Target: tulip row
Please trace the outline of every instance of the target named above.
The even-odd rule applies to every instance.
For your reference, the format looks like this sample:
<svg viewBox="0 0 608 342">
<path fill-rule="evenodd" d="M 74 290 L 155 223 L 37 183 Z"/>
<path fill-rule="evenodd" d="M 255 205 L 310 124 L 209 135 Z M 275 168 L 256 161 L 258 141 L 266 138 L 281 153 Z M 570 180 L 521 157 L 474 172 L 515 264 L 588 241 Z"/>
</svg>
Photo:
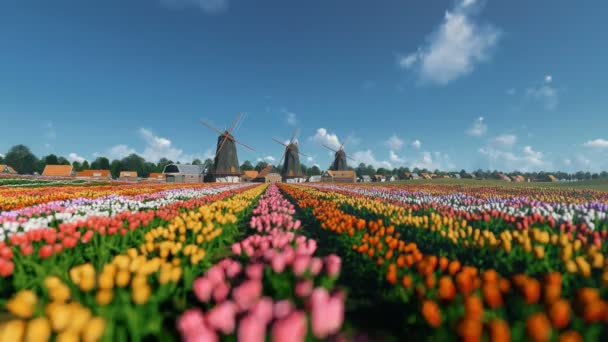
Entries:
<svg viewBox="0 0 608 342">
<path fill-rule="evenodd" d="M 51 322 L 50 327 L 39 341 L 46 340 L 53 334 L 58 341 L 69 336 L 79 339 L 97 340 L 103 336 L 104 340 L 120 339 L 139 340 L 145 337 L 155 336 L 159 338 L 163 332 L 165 305 L 185 295 L 195 275 L 200 273 L 210 264 L 206 260 L 225 249 L 238 233 L 237 222 L 247 215 L 247 211 L 263 191 L 265 186 L 257 186 L 224 200 L 218 200 L 206 205 L 179 212 L 173 217 L 146 231 L 140 243 L 113 257 L 107 263 L 100 257 L 70 268 L 68 273 L 69 277 L 64 277 L 65 271 L 56 267 L 48 272 L 43 284 L 47 291 L 41 301 L 20 301 L 18 305 L 7 306 L 7 310 L 14 316 L 16 320 L 30 318 L 46 300 L 51 300 L 45 307 L 61 306 L 68 300 L 78 303 L 89 313 L 87 318 L 94 314 L 100 317 L 98 321 L 103 322 L 100 332 L 90 336 L 88 330 L 72 329 L 70 325 L 53 324 L 58 314 L 47 310 L 33 319 Z M 63 311 L 60 316 L 70 321 L 79 321 L 84 311 Z M 35 326 L 22 324 L 26 335 L 33 335 Z M 21 316 L 15 308 L 32 312 L 27 317 Z M 13 334 L 17 332 L 15 326 L 9 326 L 4 328 Z M 24 290 L 17 293 L 12 301 L 20 299 Z"/>
<path fill-rule="evenodd" d="M 582 240 L 577 237 L 563 233 L 559 234 L 548 227 L 538 227 L 522 230 L 503 230 L 496 234 L 491 229 L 475 228 L 465 219 L 460 220 L 432 212 L 420 212 L 415 214 L 391 203 L 385 203 L 372 198 L 357 196 L 348 196 L 333 192 L 324 192 L 319 195 L 332 200 L 348 212 L 363 214 L 368 218 L 379 219 L 395 227 L 403 238 L 412 241 L 427 239 L 423 248 L 424 253 L 436 253 L 440 251 L 446 256 L 477 265 L 491 266 L 503 273 L 515 272 L 514 265 L 526 265 L 526 272 L 532 274 L 556 270 L 565 271 L 573 275 L 567 278 L 589 277 L 591 282 L 598 285 L 599 277 L 591 277 L 593 272 L 604 273 L 603 277 L 608 277 L 608 265 L 604 256 L 608 249 L 606 245 L 591 244 L 585 246 Z M 488 253 L 496 253 L 497 257 L 487 261 L 482 257 Z"/>
<path fill-rule="evenodd" d="M 458 250 L 457 246 L 443 241 L 430 229 L 421 229 L 409 225 L 395 226 L 389 223 L 391 216 L 383 219 L 364 219 L 371 211 L 355 210 L 350 206 L 351 214 L 342 210 L 348 200 L 344 199 L 340 205 L 339 195 L 323 193 L 307 187 L 283 186 L 284 191 L 303 209 L 305 215 L 315 218 L 322 229 L 338 235 L 345 255 L 353 252 L 376 262 L 378 271 L 393 288 L 394 296 L 403 304 L 403 308 L 419 307 L 419 315 L 407 319 L 413 325 L 423 319 L 436 338 L 447 339 L 455 332 L 465 340 L 476 341 L 486 337 L 492 340 L 518 340 L 526 338 L 537 341 L 545 341 L 552 337 L 597 340 L 601 334 L 605 334 L 608 321 L 608 303 L 604 298 L 608 284 L 608 275 L 605 261 L 601 260 L 598 271 L 592 271 L 584 258 L 577 258 L 573 261 L 582 272 L 581 276 L 567 278 L 558 271 L 540 272 L 532 276 L 518 272 L 526 271 L 525 265 L 515 266 L 509 273 L 493 269 L 493 260 L 504 258 L 504 254 L 497 253 L 486 246 L 479 248 L 485 253 L 477 253 L 474 258 L 465 258 L 472 253 L 462 244 L 463 253 L 449 253 Z M 558 241 L 558 245 L 547 245 L 549 250 L 561 246 Z M 413 230 L 417 234 L 406 234 Z M 477 261 L 472 265 L 467 261 Z M 584 277 L 589 270 L 588 278 Z"/>
<path fill-rule="evenodd" d="M 99 185 L 94 183 L 87 183 L 76 185 L 48 186 L 37 188 L 17 188 L 13 187 L 9 188 L 0 187 L 0 213 L 3 211 L 24 208 L 38 204 L 59 201 L 82 198 L 95 198 L 114 195 L 133 196 L 141 194 L 154 193 L 159 191 L 179 188 L 208 187 L 209 183 L 193 185 L 189 184 L 156 183 L 138 184 L 128 184 L 116 183 Z"/>
<path fill-rule="evenodd" d="M 240 341 L 265 341 L 268 329 L 273 341 L 298 342 L 307 338 L 325 339 L 339 332 L 344 318 L 344 295 L 340 290 L 332 291 L 334 282 L 339 275 L 341 262 L 339 257 L 332 255 L 322 258 L 315 256 L 317 242 L 298 234 L 301 230 L 300 221 L 292 219 L 295 212 L 294 206 L 284 199 L 275 185 L 271 185 L 261 198 L 249 224 L 254 234 L 232 245 L 233 256 L 219 262 L 192 283 L 197 306 L 186 311 L 178 320 L 178 328 L 184 341 L 216 341 L 221 337 L 235 336 Z"/>
</svg>

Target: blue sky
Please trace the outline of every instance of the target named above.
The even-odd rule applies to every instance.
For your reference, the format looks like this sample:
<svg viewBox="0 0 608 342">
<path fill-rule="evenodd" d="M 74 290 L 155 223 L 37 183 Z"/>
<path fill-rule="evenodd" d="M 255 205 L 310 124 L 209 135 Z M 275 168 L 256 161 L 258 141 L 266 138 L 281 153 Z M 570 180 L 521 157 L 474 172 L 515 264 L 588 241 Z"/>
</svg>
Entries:
<svg viewBox="0 0 608 342">
<path fill-rule="evenodd" d="M 91 160 L 101 154 L 115 159 L 134 151 L 152 160 L 162 156 L 184 161 L 210 155 L 217 136 L 197 123 L 201 118 L 221 127 L 229 125 L 237 111 L 246 116 L 235 136 L 256 149 L 256 153 L 239 148 L 240 160 L 279 159 L 283 151 L 270 137 L 288 138 L 297 126 L 302 151 L 311 157 L 305 163 L 327 167 L 331 160 L 321 142 L 336 146 L 348 136 L 347 153 L 359 161 L 385 167 L 409 166 L 446 169 L 556 170 L 608 170 L 608 66 L 608 46 L 605 42 L 607 1 L 584 6 L 567 1 L 494 1 L 472 0 L 448 1 L 363 0 L 303 1 L 257 0 L 115 0 L 93 1 L 65 0 L 0 1 L 0 154 L 16 143 L 27 143 L 38 156 L 50 153 Z"/>
</svg>

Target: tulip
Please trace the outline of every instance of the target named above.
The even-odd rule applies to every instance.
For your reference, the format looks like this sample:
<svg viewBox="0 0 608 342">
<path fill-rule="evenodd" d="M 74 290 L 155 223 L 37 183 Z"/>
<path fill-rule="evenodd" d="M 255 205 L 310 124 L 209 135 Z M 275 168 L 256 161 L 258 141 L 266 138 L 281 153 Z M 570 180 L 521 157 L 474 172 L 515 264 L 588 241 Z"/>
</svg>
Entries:
<svg viewBox="0 0 608 342">
<path fill-rule="evenodd" d="M 207 314 L 206 318 L 206 322 L 213 328 L 220 331 L 225 334 L 230 334 L 234 332 L 236 323 L 235 324 L 236 306 L 234 303 L 229 301 L 225 301 L 211 309 Z"/>
<path fill-rule="evenodd" d="M 307 327 L 306 326 L 306 318 L 304 313 L 300 311 L 295 311 L 285 318 L 275 322 L 272 327 L 272 340 L 276 342 L 299 342 L 304 341 L 306 334 Z"/>
</svg>

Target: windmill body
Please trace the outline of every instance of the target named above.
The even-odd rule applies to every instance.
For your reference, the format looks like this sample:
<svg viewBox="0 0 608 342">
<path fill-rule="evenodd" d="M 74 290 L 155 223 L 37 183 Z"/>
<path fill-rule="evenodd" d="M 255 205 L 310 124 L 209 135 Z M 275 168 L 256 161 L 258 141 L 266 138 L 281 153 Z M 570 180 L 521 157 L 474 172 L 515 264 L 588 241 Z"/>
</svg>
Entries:
<svg viewBox="0 0 608 342">
<path fill-rule="evenodd" d="M 288 183 L 298 183 L 306 181 L 306 175 L 302 174 L 299 156 L 304 154 L 299 151 L 299 145 L 295 138 L 297 133 L 297 129 L 293 134 L 289 142 L 286 144 L 277 139 L 272 139 L 276 142 L 284 146 L 285 148 L 284 153 L 279 164 L 280 165 L 282 163 L 281 173 L 282 181 Z"/>
<path fill-rule="evenodd" d="M 331 166 L 330 165 L 330 170 L 337 171 L 347 170 L 347 157 L 345 151 L 341 149 L 337 151 L 336 150 L 334 160 Z"/>
<path fill-rule="evenodd" d="M 254 150 L 252 148 L 240 142 L 232 135 L 232 131 L 236 126 L 240 119 L 240 114 L 238 114 L 231 127 L 223 132 L 204 122 L 202 124 L 219 133 L 217 141 L 216 152 L 214 159 L 214 163 L 205 178 L 206 181 L 213 182 L 226 182 L 235 183 L 240 181 L 241 173 L 237 153 L 236 144 L 239 144 L 251 150 Z"/>
</svg>

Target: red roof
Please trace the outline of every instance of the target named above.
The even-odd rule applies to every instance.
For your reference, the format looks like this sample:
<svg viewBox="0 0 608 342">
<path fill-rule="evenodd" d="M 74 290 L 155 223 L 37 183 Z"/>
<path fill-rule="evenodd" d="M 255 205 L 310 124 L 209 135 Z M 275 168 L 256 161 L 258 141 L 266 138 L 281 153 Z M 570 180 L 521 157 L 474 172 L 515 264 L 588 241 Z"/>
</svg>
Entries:
<svg viewBox="0 0 608 342">
<path fill-rule="evenodd" d="M 90 178 L 111 178 L 111 175 L 110 170 L 83 170 L 85 171 L 77 172 L 77 177 Z"/>
<path fill-rule="evenodd" d="M 148 178 L 151 179 L 157 179 L 162 180 L 166 179 L 166 174 L 162 173 L 150 173 Z"/>
<path fill-rule="evenodd" d="M 70 165 L 46 165 L 44 170 L 41 176 L 56 177 L 72 177 L 73 175 L 73 167 Z"/>
</svg>

